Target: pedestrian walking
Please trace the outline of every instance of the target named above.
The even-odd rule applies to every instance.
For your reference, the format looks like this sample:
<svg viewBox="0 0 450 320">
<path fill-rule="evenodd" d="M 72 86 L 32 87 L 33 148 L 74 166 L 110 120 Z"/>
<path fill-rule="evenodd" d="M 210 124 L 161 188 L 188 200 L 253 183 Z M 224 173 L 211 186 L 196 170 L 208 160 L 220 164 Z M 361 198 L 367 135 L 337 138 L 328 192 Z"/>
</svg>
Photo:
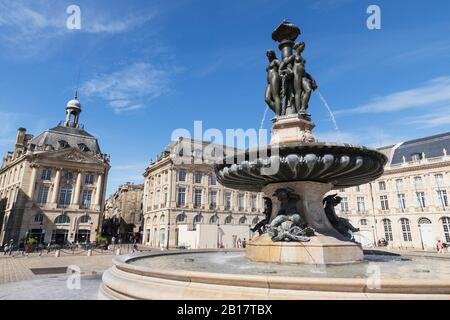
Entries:
<svg viewBox="0 0 450 320">
<path fill-rule="evenodd" d="M 245 237 L 242 242 L 242 248 L 246 248 L 247 242 Z"/>
<path fill-rule="evenodd" d="M 437 252 L 440 253 L 444 253 L 444 245 L 442 241 L 440 240 L 438 240 L 436 246 Z"/>
</svg>

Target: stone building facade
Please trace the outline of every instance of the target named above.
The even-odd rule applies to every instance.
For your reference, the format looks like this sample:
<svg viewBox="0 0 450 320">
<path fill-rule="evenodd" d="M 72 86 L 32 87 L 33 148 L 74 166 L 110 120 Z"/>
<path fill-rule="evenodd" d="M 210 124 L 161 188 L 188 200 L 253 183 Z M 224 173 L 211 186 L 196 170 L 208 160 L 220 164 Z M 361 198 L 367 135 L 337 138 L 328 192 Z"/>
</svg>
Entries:
<svg viewBox="0 0 450 320">
<path fill-rule="evenodd" d="M 352 224 L 362 230 L 355 238 L 367 247 L 378 244 L 379 240 L 383 238 L 388 241 L 389 247 L 398 248 L 434 249 L 439 239 L 450 244 L 450 211 L 448 197 L 450 190 L 450 156 L 446 154 L 450 147 L 450 133 L 443 133 L 377 149 L 386 154 L 389 160 L 381 177 L 369 184 L 334 191 L 344 199 L 335 209 L 338 214 L 349 219 Z"/>
<path fill-rule="evenodd" d="M 109 157 L 101 152 L 96 138 L 90 134 L 78 123 L 82 107 L 76 97 L 68 102 L 66 109 L 66 120 L 34 137 L 26 132 L 25 128 L 19 128 L 14 149 L 5 155 L 0 171 L 0 245 L 12 240 L 16 243 L 22 239 L 31 237 L 45 243 L 53 241 L 57 243 L 91 241 L 95 239 L 101 222 L 107 178 L 110 166 Z"/>
<path fill-rule="evenodd" d="M 143 203 L 142 205 L 143 198 L 144 184 L 135 184 L 127 182 L 119 187 L 114 193 L 107 198 L 105 205 L 105 219 L 116 219 L 119 221 L 120 225 L 118 232 L 118 236 L 127 240 L 133 239 L 139 236 L 142 230 L 143 214 Z"/>
<path fill-rule="evenodd" d="M 225 246 L 230 247 L 234 245 L 230 242 L 238 239 L 249 238 L 250 233 L 249 226 L 253 225 L 263 218 L 263 202 L 262 193 L 242 192 L 224 187 L 217 182 L 213 171 L 212 162 L 222 153 L 228 154 L 237 150 L 209 143 L 187 139 L 180 139 L 169 144 L 156 160 L 151 162 L 144 173 L 145 178 L 143 203 L 144 213 L 144 224 L 143 243 L 157 247 L 175 247 L 181 245 L 184 240 L 180 240 L 180 231 L 186 234 L 192 231 L 200 230 L 203 228 L 196 228 L 199 224 L 220 226 L 214 232 L 218 234 L 217 240 L 212 240 L 214 248 L 227 239 Z"/>
</svg>

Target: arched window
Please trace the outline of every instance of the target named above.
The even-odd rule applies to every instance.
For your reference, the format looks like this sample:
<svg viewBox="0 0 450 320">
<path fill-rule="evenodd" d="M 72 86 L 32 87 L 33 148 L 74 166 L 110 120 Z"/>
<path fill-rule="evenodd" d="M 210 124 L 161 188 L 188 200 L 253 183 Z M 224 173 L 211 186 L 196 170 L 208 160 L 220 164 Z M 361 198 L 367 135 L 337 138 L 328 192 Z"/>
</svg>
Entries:
<svg viewBox="0 0 450 320">
<path fill-rule="evenodd" d="M 185 216 L 184 212 L 181 212 L 181 213 L 177 215 L 176 220 L 176 222 L 184 222 L 186 219 L 186 214 Z"/>
<path fill-rule="evenodd" d="M 412 240 L 410 225 L 409 221 L 407 218 L 404 218 L 400 219 L 402 230 L 403 238 L 405 242 L 411 242 Z"/>
<path fill-rule="evenodd" d="M 368 223 L 367 219 L 361 219 L 360 222 L 361 227 L 362 226 L 366 226 Z"/>
<path fill-rule="evenodd" d="M 83 143 L 79 143 L 78 146 L 81 151 L 86 152 L 90 151 L 90 150 L 87 146 L 87 145 Z"/>
<path fill-rule="evenodd" d="M 230 215 L 228 216 L 227 216 L 225 220 L 225 224 L 231 224 L 233 219 L 234 218 Z"/>
<path fill-rule="evenodd" d="M 160 217 L 160 222 L 162 225 L 165 221 L 165 216 L 163 213 Z"/>
<path fill-rule="evenodd" d="M 90 218 L 87 214 L 82 216 L 81 216 L 79 221 L 81 222 L 79 223 L 89 223 L 90 219 Z"/>
<path fill-rule="evenodd" d="M 67 141 L 63 140 L 59 140 L 58 143 L 59 144 L 59 148 L 63 149 L 67 148 L 71 147 L 70 146 Z"/>
<path fill-rule="evenodd" d="M 193 224 L 199 224 L 203 223 L 204 219 L 202 215 L 201 214 L 197 214 L 194 218 L 193 222 L 195 223 Z"/>
<path fill-rule="evenodd" d="M 390 220 L 388 219 L 384 219 L 382 220 L 383 224 L 385 237 L 385 240 L 389 241 L 393 241 L 392 225 Z"/>
<path fill-rule="evenodd" d="M 157 219 L 156 215 L 153 219 L 153 225 L 156 225 L 157 223 Z"/>
<path fill-rule="evenodd" d="M 219 224 L 219 216 L 218 218 L 217 214 L 213 215 L 210 219 L 210 224 Z"/>
<path fill-rule="evenodd" d="M 70 218 L 66 215 L 60 215 L 56 217 L 54 221 L 55 224 L 66 224 L 70 223 Z"/>
<path fill-rule="evenodd" d="M 252 224 L 256 225 L 259 221 L 259 219 L 257 216 L 253 218 L 252 223 Z"/>
<path fill-rule="evenodd" d="M 43 214 L 39 213 L 35 215 L 34 218 L 34 222 L 43 222 L 44 217 Z"/>
<path fill-rule="evenodd" d="M 244 216 L 239 219 L 239 224 L 246 224 L 247 220 L 248 219 Z"/>
<path fill-rule="evenodd" d="M 430 224 L 432 223 L 431 220 L 427 219 L 429 218 L 422 217 L 420 218 L 419 218 L 418 222 L 419 226 L 421 224 Z"/>
<path fill-rule="evenodd" d="M 446 243 L 450 242 L 450 218 L 446 217 L 442 217 L 442 220 L 441 218 L 444 234 L 446 240 L 445 241 Z"/>
</svg>

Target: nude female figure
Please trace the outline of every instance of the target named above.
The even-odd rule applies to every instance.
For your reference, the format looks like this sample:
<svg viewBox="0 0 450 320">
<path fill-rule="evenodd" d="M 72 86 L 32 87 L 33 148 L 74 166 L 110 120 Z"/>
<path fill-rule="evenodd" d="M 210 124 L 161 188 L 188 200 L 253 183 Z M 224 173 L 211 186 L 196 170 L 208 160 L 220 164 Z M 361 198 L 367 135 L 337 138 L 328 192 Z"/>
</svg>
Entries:
<svg viewBox="0 0 450 320">
<path fill-rule="evenodd" d="M 277 116 L 281 115 L 281 102 L 279 94 L 280 80 L 278 70 L 280 65 L 280 61 L 276 57 L 275 51 L 269 49 L 266 54 L 269 60 L 269 64 L 266 69 L 267 73 L 267 81 L 268 83 L 265 94 L 265 100 L 269 107 L 274 111 Z"/>
</svg>

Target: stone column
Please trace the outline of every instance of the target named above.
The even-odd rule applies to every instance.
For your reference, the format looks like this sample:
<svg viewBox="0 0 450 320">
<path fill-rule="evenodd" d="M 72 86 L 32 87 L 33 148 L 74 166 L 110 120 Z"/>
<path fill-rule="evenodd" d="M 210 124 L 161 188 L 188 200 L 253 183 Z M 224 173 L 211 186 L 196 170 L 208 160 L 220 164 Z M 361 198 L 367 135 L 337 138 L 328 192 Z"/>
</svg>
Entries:
<svg viewBox="0 0 450 320">
<path fill-rule="evenodd" d="M 80 170 L 77 175 L 76 185 L 75 187 L 73 199 L 72 206 L 77 207 L 80 205 L 80 196 L 82 176 L 82 172 Z"/>
<path fill-rule="evenodd" d="M 28 190 L 28 194 L 30 201 L 33 201 L 34 194 L 36 181 L 37 172 L 38 166 L 34 165 L 31 165 L 32 171 L 31 175 L 29 188 Z"/>
<path fill-rule="evenodd" d="M 51 200 L 51 205 L 55 207 L 56 207 L 57 203 L 58 196 L 59 190 L 60 181 L 61 177 L 61 169 L 57 169 L 55 178 L 55 182 L 54 182 L 52 195 Z"/>
<path fill-rule="evenodd" d="M 99 174 L 97 179 L 96 192 L 95 196 L 95 200 L 94 204 L 97 206 L 101 205 L 100 204 L 101 197 L 102 191 L 103 174 Z"/>
</svg>

